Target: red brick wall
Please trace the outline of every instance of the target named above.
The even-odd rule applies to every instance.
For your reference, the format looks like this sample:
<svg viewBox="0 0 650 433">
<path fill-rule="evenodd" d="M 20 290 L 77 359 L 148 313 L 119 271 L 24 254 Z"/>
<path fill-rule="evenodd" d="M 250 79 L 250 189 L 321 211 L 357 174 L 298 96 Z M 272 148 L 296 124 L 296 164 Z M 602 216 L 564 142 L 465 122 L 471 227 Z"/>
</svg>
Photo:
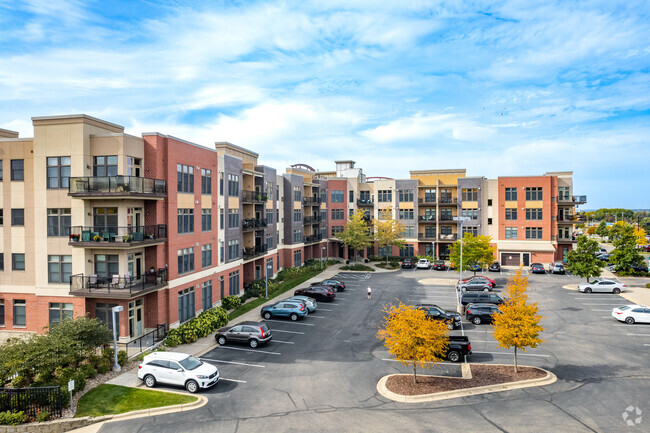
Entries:
<svg viewBox="0 0 650 433">
<path fill-rule="evenodd" d="M 0 298 L 4 299 L 5 319 L 5 326 L 0 328 L 0 330 L 7 331 L 12 330 L 24 332 L 35 332 L 39 334 L 45 334 L 49 325 L 49 304 L 52 302 L 69 303 L 73 303 L 73 313 L 74 317 L 79 317 L 87 314 L 85 299 L 80 297 L 60 297 L 38 296 L 34 294 L 8 293 L 1 293 Z M 13 299 L 25 300 L 26 312 L 26 327 L 13 327 Z"/>
<path fill-rule="evenodd" d="M 498 200 L 499 207 L 498 211 L 499 219 L 499 240 L 505 239 L 505 227 L 517 227 L 517 240 L 526 240 L 526 227 L 542 227 L 542 241 L 550 241 L 552 236 L 557 234 L 557 228 L 556 224 L 552 224 L 551 215 L 557 215 L 557 205 L 554 201 L 555 209 L 553 212 L 551 197 L 556 197 L 557 186 L 553 187 L 553 178 L 557 184 L 557 179 L 551 176 L 534 176 L 530 177 L 502 177 L 498 178 L 499 189 Z M 525 213 L 526 202 L 525 187 L 543 187 L 543 219 L 540 221 L 527 221 Z M 505 221 L 505 188 L 510 188 L 514 187 L 517 188 L 517 221 Z"/>
</svg>

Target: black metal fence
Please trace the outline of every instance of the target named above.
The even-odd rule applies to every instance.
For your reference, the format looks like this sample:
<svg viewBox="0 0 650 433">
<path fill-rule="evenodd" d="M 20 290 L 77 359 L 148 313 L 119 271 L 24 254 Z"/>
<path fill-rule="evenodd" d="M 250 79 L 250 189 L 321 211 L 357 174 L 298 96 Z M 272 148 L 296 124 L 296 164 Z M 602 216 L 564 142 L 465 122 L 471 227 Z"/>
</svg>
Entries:
<svg viewBox="0 0 650 433">
<path fill-rule="evenodd" d="M 42 412 L 46 411 L 50 414 L 50 418 L 57 418 L 62 416 L 62 392 L 60 387 L 56 386 L 49 386 L 47 387 L 21 388 L 0 388 L 0 412 L 9 411 L 14 413 L 22 411 L 32 418 L 36 418 L 38 412 Z"/>
<path fill-rule="evenodd" d="M 167 322 L 162 324 L 158 324 L 155 329 L 125 344 L 125 349 L 129 357 L 141 353 L 166 337 L 167 331 Z"/>
</svg>

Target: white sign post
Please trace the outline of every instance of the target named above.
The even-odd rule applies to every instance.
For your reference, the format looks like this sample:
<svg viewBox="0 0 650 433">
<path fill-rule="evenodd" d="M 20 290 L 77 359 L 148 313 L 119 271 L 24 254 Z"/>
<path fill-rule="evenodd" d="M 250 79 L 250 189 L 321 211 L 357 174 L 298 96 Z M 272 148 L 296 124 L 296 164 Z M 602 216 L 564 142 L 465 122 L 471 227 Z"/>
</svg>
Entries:
<svg viewBox="0 0 650 433">
<path fill-rule="evenodd" d="M 72 394 L 75 387 L 75 383 L 73 379 L 70 379 L 68 383 L 68 390 L 70 393 L 70 409 L 72 412 L 73 408 L 73 403 Z"/>
</svg>

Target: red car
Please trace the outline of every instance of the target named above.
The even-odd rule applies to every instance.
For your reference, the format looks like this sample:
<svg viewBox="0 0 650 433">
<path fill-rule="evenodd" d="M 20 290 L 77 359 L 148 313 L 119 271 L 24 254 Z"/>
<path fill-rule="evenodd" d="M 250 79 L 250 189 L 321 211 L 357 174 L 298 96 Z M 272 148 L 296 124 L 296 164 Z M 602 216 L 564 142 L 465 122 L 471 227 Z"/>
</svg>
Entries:
<svg viewBox="0 0 650 433">
<path fill-rule="evenodd" d="M 462 280 L 463 283 L 466 283 L 475 279 L 481 279 L 486 281 L 489 282 L 492 288 L 496 287 L 496 281 L 488 277 L 484 276 L 476 275 L 478 276 L 475 276 Z"/>
</svg>

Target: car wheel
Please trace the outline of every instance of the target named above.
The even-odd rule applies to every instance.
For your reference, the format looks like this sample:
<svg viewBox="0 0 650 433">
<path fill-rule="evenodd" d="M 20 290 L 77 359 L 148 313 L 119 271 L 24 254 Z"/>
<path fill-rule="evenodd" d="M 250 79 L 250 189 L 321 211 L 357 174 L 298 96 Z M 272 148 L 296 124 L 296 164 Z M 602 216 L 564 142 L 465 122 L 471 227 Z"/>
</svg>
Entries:
<svg viewBox="0 0 650 433">
<path fill-rule="evenodd" d="M 590 294 L 588 293 L 592 293 L 592 289 L 588 287 L 584 289 L 584 292 Z"/>
<path fill-rule="evenodd" d="M 264 318 L 268 320 L 269 318 L 270 320 L 272 316 L 270 312 L 265 312 L 263 315 Z"/>
<path fill-rule="evenodd" d="M 447 357 L 449 361 L 454 362 L 459 362 L 460 360 L 460 353 L 456 350 L 452 350 L 448 353 Z"/>
<path fill-rule="evenodd" d="M 154 376 L 149 374 L 144 377 L 144 382 L 146 386 L 150 388 L 155 387 L 157 382 Z"/>
<path fill-rule="evenodd" d="M 297 321 L 298 317 L 299 316 L 295 313 L 293 313 L 290 315 L 290 319 L 293 321 Z"/>
<path fill-rule="evenodd" d="M 635 321 L 633 317 L 627 317 L 625 320 L 626 323 L 631 325 L 635 323 Z"/>
<path fill-rule="evenodd" d="M 449 330 L 453 330 L 454 328 L 454 326 L 452 322 L 449 322 L 447 325 L 447 329 Z"/>
<path fill-rule="evenodd" d="M 185 387 L 187 391 L 191 393 L 195 393 L 198 392 L 199 388 L 198 384 L 197 382 L 193 380 L 189 380 L 186 384 Z"/>
<path fill-rule="evenodd" d="M 254 339 L 250 339 L 252 340 L 249 340 L 249 346 L 252 348 L 256 348 L 258 345 L 258 341 Z"/>
<path fill-rule="evenodd" d="M 226 338 L 222 336 L 218 337 L 217 341 L 219 345 L 225 345 L 226 343 Z"/>
<path fill-rule="evenodd" d="M 483 292 L 489 292 L 490 290 L 490 289 L 486 287 L 486 288 L 483 289 Z"/>
<path fill-rule="evenodd" d="M 613 291 L 614 294 L 620 294 L 621 292 L 622 291 L 618 288 L 615 288 Z"/>
<path fill-rule="evenodd" d="M 481 318 L 479 317 L 474 317 L 472 320 L 472 322 L 476 325 L 482 324 L 481 323 Z"/>
</svg>

